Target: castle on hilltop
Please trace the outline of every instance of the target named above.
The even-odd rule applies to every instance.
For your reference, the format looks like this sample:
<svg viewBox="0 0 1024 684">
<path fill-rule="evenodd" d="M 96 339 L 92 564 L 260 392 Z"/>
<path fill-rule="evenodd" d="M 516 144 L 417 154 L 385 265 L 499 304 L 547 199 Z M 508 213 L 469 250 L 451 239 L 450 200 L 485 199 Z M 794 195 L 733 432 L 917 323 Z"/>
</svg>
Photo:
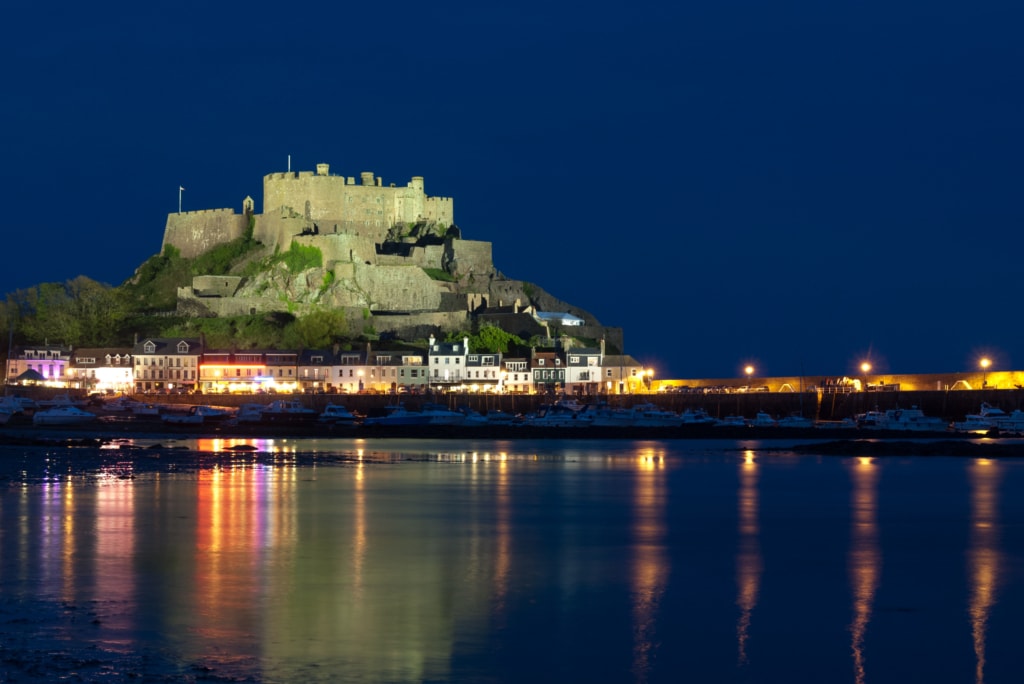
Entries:
<svg viewBox="0 0 1024 684">
<path fill-rule="evenodd" d="M 385 242 L 389 232 L 397 226 L 426 227 L 441 231 L 454 225 L 453 200 L 449 197 L 430 197 L 425 194 L 423 177 L 415 176 L 403 187 L 386 185 L 371 172 L 362 172 L 357 185 L 355 177 L 330 175 L 328 163 L 319 163 L 316 171 L 282 172 L 267 174 L 263 180 L 263 212 L 258 215 L 254 213 L 254 202 L 250 196 L 243 200 L 241 214 L 227 208 L 168 214 L 162 246 L 174 245 L 185 258 L 193 258 L 215 246 L 241 236 L 250 220 L 254 219 L 253 238 L 270 246 L 287 248 L 293 236 L 318 234 L 345 235 L 367 239 L 377 243 Z"/>
<path fill-rule="evenodd" d="M 200 275 L 178 291 L 178 314 L 194 316 L 229 316 L 281 310 L 299 315 L 317 309 L 343 310 L 355 333 L 369 329 L 414 338 L 471 327 L 474 316 L 491 316 L 491 321 L 516 334 L 552 334 L 551 322 L 534 315 L 539 311 L 558 311 L 578 318 L 585 324 L 574 335 L 606 339 L 614 346 L 621 347 L 621 329 L 606 329 L 590 314 L 551 297 L 539 287 L 503 277 L 492 264 L 492 243 L 465 239 L 454 222 L 453 198 L 427 196 L 422 176 L 414 176 L 405 186 L 387 185 L 370 171 L 358 177 L 333 175 L 325 162 L 312 171 L 270 173 L 263 177 L 263 212 L 257 215 L 252 197 L 244 198 L 240 213 L 228 208 L 168 214 L 161 250 L 174 246 L 184 258 L 192 258 L 247 234 L 263 245 L 266 255 L 287 252 L 294 244 L 319 250 L 323 266 L 295 275 L 282 268 L 271 268 L 255 276 Z"/>
</svg>

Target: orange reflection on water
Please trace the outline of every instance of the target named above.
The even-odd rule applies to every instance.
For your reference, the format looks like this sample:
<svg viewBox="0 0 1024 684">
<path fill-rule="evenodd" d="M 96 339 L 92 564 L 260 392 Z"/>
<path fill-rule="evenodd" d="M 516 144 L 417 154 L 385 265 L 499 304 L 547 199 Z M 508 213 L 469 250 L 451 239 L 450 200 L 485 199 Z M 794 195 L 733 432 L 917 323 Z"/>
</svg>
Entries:
<svg viewBox="0 0 1024 684">
<path fill-rule="evenodd" d="M 763 563 L 759 543 L 759 528 L 758 517 L 759 509 L 758 470 L 753 451 L 747 450 L 740 466 L 740 486 L 738 494 L 738 507 L 739 537 L 737 559 L 737 597 L 736 602 L 740 610 L 737 626 L 738 663 L 742 665 L 748 662 L 746 647 L 752 615 L 757 602 L 763 568 Z"/>
<path fill-rule="evenodd" d="M 194 647 L 214 659 L 228 653 L 252 652 L 251 642 L 261 620 L 261 599 L 271 578 L 267 575 L 268 569 L 287 563 L 295 545 L 296 528 L 295 511 L 296 467 L 239 464 L 229 468 L 204 469 L 198 473 L 192 610 L 197 615 Z"/>
<path fill-rule="evenodd" d="M 97 491 L 95 522 L 96 536 L 95 565 L 95 595 L 105 601 L 126 609 L 109 611 L 103 621 L 108 645 L 113 643 L 128 651 L 132 649 L 133 607 L 136 600 L 136 569 L 134 564 L 136 541 L 136 522 L 134 481 L 130 479 L 112 479 L 101 484 Z"/>
<path fill-rule="evenodd" d="M 869 623 L 881 572 L 881 555 L 878 539 L 878 521 L 877 484 L 880 470 L 871 458 L 860 458 L 854 463 L 852 471 L 853 485 L 851 545 L 848 561 L 848 571 L 850 575 L 853 603 L 853 618 L 850 626 L 852 655 L 854 663 L 855 682 L 863 684 L 865 680 L 864 653 L 863 645 L 867 627 Z"/>
<path fill-rule="evenodd" d="M 356 451 L 358 460 L 355 480 L 353 550 L 353 589 L 354 599 L 357 603 L 363 598 L 363 570 L 367 548 L 366 503 L 364 463 L 363 461 L 364 453 L 361 448 Z"/>
<path fill-rule="evenodd" d="M 276 443 L 274 439 L 260 438 L 198 438 L 196 442 L 196 450 L 202 452 L 219 452 L 231 450 L 235 450 L 240 447 L 250 448 L 254 451 L 268 453 L 277 453 L 283 451 L 296 451 L 294 445 L 290 448 L 286 445 Z"/>
<path fill-rule="evenodd" d="M 634 550 L 632 573 L 632 584 L 634 627 L 633 671 L 636 681 L 647 681 L 654 649 L 657 611 L 665 587 L 669 569 L 664 546 L 666 495 L 666 487 L 664 479 L 665 455 L 661 449 L 643 448 L 638 451 L 636 458 L 637 470 L 633 500 L 634 518 L 633 532 Z"/>
<path fill-rule="evenodd" d="M 985 459 L 977 459 L 971 465 L 969 475 L 972 487 L 971 505 L 972 509 L 968 558 L 968 573 L 971 580 L 971 591 L 969 611 L 971 619 L 973 647 L 976 659 L 975 682 L 981 684 L 984 680 L 984 670 L 986 662 L 986 637 L 989 615 L 996 601 L 1000 575 L 1001 555 L 999 550 L 998 485 L 1002 475 L 998 462 Z"/>
</svg>

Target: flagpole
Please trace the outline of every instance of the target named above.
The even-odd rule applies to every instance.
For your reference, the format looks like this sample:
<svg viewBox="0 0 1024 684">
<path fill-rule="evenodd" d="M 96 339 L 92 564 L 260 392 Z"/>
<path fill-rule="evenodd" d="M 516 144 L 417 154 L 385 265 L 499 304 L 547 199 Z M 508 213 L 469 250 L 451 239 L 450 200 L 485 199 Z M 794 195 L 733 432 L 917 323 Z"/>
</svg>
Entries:
<svg viewBox="0 0 1024 684">
<path fill-rule="evenodd" d="M 183 187 L 179 185 L 179 198 L 178 213 L 180 214 L 182 211 L 182 194 L 184 190 L 184 188 Z"/>
</svg>

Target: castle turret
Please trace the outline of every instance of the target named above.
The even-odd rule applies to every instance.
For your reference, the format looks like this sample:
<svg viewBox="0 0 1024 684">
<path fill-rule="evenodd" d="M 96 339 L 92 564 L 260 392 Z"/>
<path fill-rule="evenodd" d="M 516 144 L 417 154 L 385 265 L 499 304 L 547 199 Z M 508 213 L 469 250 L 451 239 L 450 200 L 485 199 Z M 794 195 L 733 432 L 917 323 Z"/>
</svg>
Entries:
<svg viewBox="0 0 1024 684">
<path fill-rule="evenodd" d="M 316 168 L 316 172 L 318 176 L 329 176 L 329 164 L 325 163 L 318 163 Z"/>
</svg>

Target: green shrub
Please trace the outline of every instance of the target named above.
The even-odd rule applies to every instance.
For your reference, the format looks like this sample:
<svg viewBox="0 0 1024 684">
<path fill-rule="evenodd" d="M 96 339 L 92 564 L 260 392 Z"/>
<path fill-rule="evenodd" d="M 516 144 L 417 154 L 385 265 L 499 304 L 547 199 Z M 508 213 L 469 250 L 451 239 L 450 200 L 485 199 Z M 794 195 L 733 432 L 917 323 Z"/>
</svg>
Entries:
<svg viewBox="0 0 1024 684">
<path fill-rule="evenodd" d="M 422 270 L 433 280 L 448 282 L 455 282 L 456 280 L 452 275 L 442 269 L 430 268 L 424 267 Z"/>
<path fill-rule="evenodd" d="M 322 252 L 319 248 L 312 246 L 304 246 L 296 242 L 292 242 L 288 251 L 275 257 L 275 259 L 283 262 L 291 274 L 296 274 L 311 268 L 322 268 L 323 261 Z"/>
</svg>

